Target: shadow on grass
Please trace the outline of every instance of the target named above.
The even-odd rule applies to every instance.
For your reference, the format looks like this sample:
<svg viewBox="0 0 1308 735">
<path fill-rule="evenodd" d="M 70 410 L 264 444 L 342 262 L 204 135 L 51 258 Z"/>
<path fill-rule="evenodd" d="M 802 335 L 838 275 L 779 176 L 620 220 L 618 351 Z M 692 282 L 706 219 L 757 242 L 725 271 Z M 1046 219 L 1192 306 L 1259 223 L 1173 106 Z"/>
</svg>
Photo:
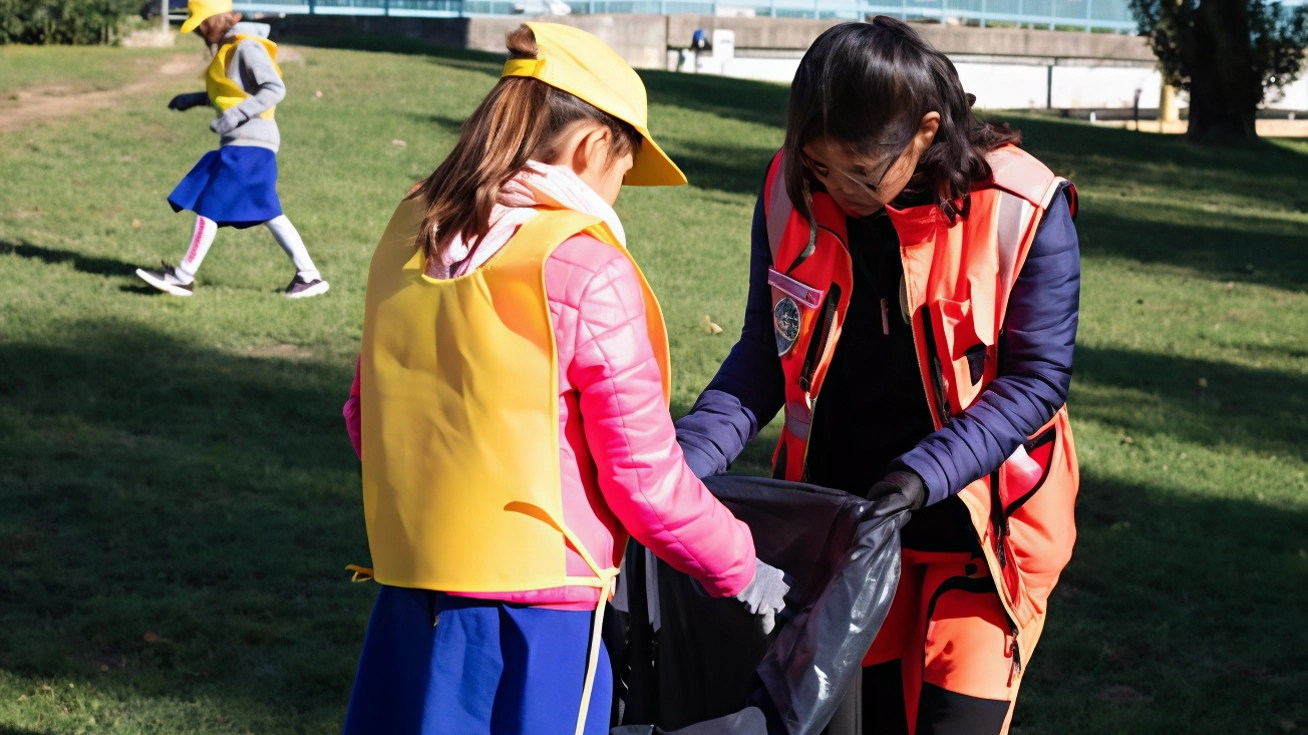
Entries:
<svg viewBox="0 0 1308 735">
<path fill-rule="evenodd" d="M 1287 455 L 1308 461 L 1308 376 L 1298 373 L 1244 367 L 1230 363 L 1118 349 L 1077 347 L 1071 404 L 1074 418 L 1094 420 L 1115 427 L 1136 438 L 1146 435 L 1168 436 L 1202 445 L 1232 445 L 1254 452 Z"/>
<path fill-rule="evenodd" d="M 772 148 L 730 144 L 716 145 L 706 145 L 684 141 L 672 141 L 667 144 L 668 153 L 685 173 L 691 185 L 697 188 L 756 196 L 762 191 L 766 170 L 776 150 Z"/>
<path fill-rule="evenodd" d="M 349 584 L 343 565 L 368 560 L 358 487 L 358 468 L 338 412 L 349 388 L 350 366 L 306 359 L 262 358 L 202 349 L 141 327 L 106 320 L 69 325 L 54 344 L 0 344 L 0 494 L 5 503 L 0 528 L 0 669 L 42 678 L 68 677 L 124 696 L 212 700 L 252 732 L 339 728 L 374 587 Z"/>
<path fill-rule="evenodd" d="M 287 42 L 307 47 L 376 52 L 430 57 L 436 63 L 464 70 L 483 73 L 496 78 L 500 76 L 507 54 L 498 54 L 443 45 L 420 39 L 364 33 L 352 35 L 334 35 L 318 37 L 306 34 L 297 34 L 291 29 L 286 35 Z"/>
<path fill-rule="evenodd" d="M 727 118 L 766 125 L 780 129 L 785 127 L 789 95 L 789 86 L 766 82 L 716 76 L 651 70 L 638 70 L 648 90 L 651 104 L 670 105 Z M 762 168 L 757 175 L 762 177 Z"/>
<path fill-rule="evenodd" d="M 1302 625 L 1301 612 L 1308 603 L 1308 512 L 1249 502 L 1203 498 L 1139 484 L 1122 483 L 1086 474 L 1078 502 L 1078 546 L 1049 604 L 1049 623 L 1028 672 L 1013 724 L 1023 733 L 1283 733 L 1308 719 L 1308 629 Z"/>
<path fill-rule="evenodd" d="M 23 241 L 15 242 L 0 240 L 0 255 L 12 254 L 22 258 L 39 260 L 49 264 L 71 263 L 74 269 L 81 272 L 105 276 L 128 276 L 134 274 L 137 266 L 116 259 L 87 256 L 78 252 L 46 248 Z"/>
<path fill-rule="evenodd" d="M 1192 269 L 1218 280 L 1261 284 L 1297 292 L 1308 288 L 1308 226 L 1270 221 L 1264 218 L 1229 215 L 1199 215 L 1164 205 L 1152 205 L 1147 209 L 1137 204 L 1107 211 L 1098 208 L 1079 218 L 1077 223 L 1083 255 L 1098 255 Z M 1174 221 L 1188 215 L 1191 222 Z"/>
</svg>

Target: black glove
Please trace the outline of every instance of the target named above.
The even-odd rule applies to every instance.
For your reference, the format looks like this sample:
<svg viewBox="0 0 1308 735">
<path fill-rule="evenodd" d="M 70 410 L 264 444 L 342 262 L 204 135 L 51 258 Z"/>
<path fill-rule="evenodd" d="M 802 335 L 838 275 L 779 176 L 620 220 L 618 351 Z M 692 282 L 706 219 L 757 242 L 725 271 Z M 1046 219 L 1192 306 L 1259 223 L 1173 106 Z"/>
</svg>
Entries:
<svg viewBox="0 0 1308 735">
<path fill-rule="evenodd" d="M 168 104 L 169 109 L 180 111 L 184 111 L 199 106 L 208 104 L 208 97 L 207 92 L 197 92 L 177 95 Z"/>
<path fill-rule="evenodd" d="M 911 470 L 901 470 L 888 473 L 881 481 L 874 484 L 867 494 L 867 498 L 879 506 L 878 511 L 881 516 L 902 510 L 919 510 L 925 506 L 927 496 L 925 484 L 921 477 Z"/>
</svg>

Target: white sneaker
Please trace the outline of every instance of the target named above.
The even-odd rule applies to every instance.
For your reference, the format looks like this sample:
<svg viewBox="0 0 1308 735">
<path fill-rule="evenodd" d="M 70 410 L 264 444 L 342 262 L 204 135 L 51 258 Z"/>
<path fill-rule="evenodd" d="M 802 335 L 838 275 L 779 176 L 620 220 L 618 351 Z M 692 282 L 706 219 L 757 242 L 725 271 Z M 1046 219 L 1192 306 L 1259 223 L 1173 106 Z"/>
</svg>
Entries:
<svg viewBox="0 0 1308 735">
<path fill-rule="evenodd" d="M 285 296 L 292 299 L 307 298 L 319 295 L 327 292 L 330 288 L 329 283 L 321 279 L 315 279 L 312 281 L 307 281 L 301 276 L 297 274 L 284 291 Z"/>
<path fill-rule="evenodd" d="M 193 295 L 194 281 L 184 282 L 179 278 L 174 267 L 166 262 L 161 262 L 161 271 L 152 271 L 140 268 L 135 271 L 138 276 L 151 285 L 160 290 L 175 296 L 188 297 Z"/>
</svg>

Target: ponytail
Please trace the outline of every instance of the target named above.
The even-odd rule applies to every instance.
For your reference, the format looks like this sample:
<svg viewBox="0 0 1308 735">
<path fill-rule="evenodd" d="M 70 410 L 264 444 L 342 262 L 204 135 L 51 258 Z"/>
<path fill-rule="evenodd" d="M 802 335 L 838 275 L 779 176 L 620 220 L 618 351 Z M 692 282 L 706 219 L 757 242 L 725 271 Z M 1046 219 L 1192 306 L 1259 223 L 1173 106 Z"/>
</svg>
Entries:
<svg viewBox="0 0 1308 735">
<path fill-rule="evenodd" d="M 503 77 L 464 123 L 457 144 L 433 173 L 407 196 L 422 201 L 427 209 L 417 238 L 429 258 L 437 258 L 458 235 L 475 248 L 488 231 L 490 217 L 501 188 L 532 161 L 552 162 L 558 158 L 562 143 L 575 124 L 584 121 L 598 122 L 611 130 L 610 156 L 613 160 L 638 151 L 642 138 L 635 128 L 568 93 L 529 77 Z M 512 59 L 534 59 L 539 53 L 535 37 L 529 26 L 523 25 L 508 34 L 505 41 Z"/>
</svg>

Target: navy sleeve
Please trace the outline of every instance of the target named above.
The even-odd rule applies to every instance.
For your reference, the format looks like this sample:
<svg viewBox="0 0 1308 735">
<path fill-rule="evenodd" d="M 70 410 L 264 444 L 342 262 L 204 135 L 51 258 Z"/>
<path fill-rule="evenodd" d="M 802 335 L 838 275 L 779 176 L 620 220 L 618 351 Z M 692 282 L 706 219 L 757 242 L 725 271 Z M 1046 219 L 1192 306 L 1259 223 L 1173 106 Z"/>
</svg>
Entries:
<svg viewBox="0 0 1308 735">
<path fill-rule="evenodd" d="M 1033 433 L 1050 420 L 1066 400 L 1072 376 L 1072 361 L 1078 320 L 1080 268 L 1078 241 L 1067 199 L 1059 195 L 1051 205 L 1037 231 L 1032 247 L 1011 293 L 1002 348 L 1004 359 L 999 376 L 990 384 L 977 402 L 948 426 L 935 431 L 891 465 L 890 470 L 910 468 L 923 478 L 928 490 L 928 505 L 956 494 L 972 482 L 993 472 Z"/>
<path fill-rule="evenodd" d="M 768 269 L 771 263 L 763 201 L 761 193 L 756 205 L 751 234 L 751 259 L 748 296 L 742 334 L 712 381 L 700 396 L 689 414 L 676 422 L 677 437 L 692 471 L 700 478 L 725 472 L 745 446 L 784 404 L 784 376 L 777 353 L 772 321 L 770 288 L 767 282 Z"/>
</svg>

